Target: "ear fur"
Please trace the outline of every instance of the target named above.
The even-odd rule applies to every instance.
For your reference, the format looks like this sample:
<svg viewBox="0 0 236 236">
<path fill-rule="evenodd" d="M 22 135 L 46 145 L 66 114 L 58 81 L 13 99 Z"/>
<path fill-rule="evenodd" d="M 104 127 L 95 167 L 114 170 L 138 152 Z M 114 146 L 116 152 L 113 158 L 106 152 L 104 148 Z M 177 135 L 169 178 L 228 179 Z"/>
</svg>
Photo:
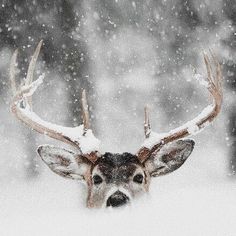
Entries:
<svg viewBox="0 0 236 236">
<path fill-rule="evenodd" d="M 161 148 L 159 152 L 158 152 L 152 156 L 145 162 L 145 166 L 148 171 L 149 171 L 150 175 L 154 177 L 164 175 L 172 172 L 179 168 L 186 160 L 190 155 L 191 154 L 194 147 L 195 142 L 192 140 L 189 139 L 185 140 L 178 140 L 166 145 Z"/>
<path fill-rule="evenodd" d="M 84 176 L 87 171 L 89 167 L 89 163 L 85 161 L 83 157 L 65 149 L 48 145 L 44 145 L 37 148 L 38 153 L 42 159 L 53 172 L 63 177 L 69 178 L 72 179 L 77 179 L 79 180 L 84 179 Z"/>
</svg>

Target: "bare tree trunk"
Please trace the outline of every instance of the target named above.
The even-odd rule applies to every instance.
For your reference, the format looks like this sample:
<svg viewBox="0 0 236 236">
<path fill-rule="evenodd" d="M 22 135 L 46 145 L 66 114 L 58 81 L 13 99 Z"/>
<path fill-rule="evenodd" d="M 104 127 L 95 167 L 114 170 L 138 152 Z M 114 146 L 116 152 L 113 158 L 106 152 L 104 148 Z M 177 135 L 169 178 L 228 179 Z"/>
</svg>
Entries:
<svg viewBox="0 0 236 236">
<path fill-rule="evenodd" d="M 236 175 L 236 111 L 235 100 L 233 100 L 228 109 L 229 111 L 229 124 L 228 128 L 230 140 L 231 147 L 230 148 L 230 157 L 229 168 L 231 172 L 235 177 Z M 236 4 L 235 0 L 226 0 L 224 6 L 224 12 L 228 19 L 232 22 L 232 26 L 234 26 L 234 31 L 232 31 L 228 39 L 223 42 L 230 51 L 232 55 L 235 55 L 236 51 L 236 43 L 235 38 L 236 30 L 235 25 L 236 27 Z M 225 80 L 227 86 L 229 90 L 228 92 L 234 94 L 235 96 L 236 88 L 236 67 L 235 60 L 230 59 L 224 66 L 225 72 L 224 74 L 226 79 Z"/>
</svg>

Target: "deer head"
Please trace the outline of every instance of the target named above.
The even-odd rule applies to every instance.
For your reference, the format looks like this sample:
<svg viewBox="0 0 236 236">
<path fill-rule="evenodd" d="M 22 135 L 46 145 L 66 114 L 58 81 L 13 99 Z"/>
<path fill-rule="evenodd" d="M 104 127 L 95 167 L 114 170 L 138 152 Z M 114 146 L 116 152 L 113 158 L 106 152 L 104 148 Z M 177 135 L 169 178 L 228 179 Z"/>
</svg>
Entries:
<svg viewBox="0 0 236 236">
<path fill-rule="evenodd" d="M 34 130 L 55 139 L 71 145 L 76 151 L 70 151 L 60 147 L 56 147 L 48 145 L 40 146 L 38 150 L 39 155 L 49 168 L 55 173 L 63 177 L 78 180 L 85 181 L 88 187 L 87 204 L 88 207 L 116 207 L 121 206 L 129 202 L 135 197 L 148 191 L 151 178 L 167 174 L 176 170 L 184 163 L 191 153 L 194 147 L 194 141 L 189 139 L 182 139 L 195 133 L 200 131 L 206 126 L 213 121 L 220 111 L 222 102 L 222 93 L 221 84 L 222 76 L 220 64 L 212 54 L 213 65 L 212 66 L 207 55 L 203 55 L 207 71 L 207 80 L 204 82 L 213 99 L 213 103 L 205 108 L 197 117 L 181 126 L 165 134 L 157 134 L 151 130 L 149 119 L 149 113 L 147 107 L 145 109 L 145 120 L 144 124 L 145 140 L 138 152 L 136 154 L 126 153 L 119 154 L 107 152 L 103 154 L 99 152 L 99 145 L 100 141 L 94 136 L 89 124 L 89 114 L 85 90 L 82 93 L 82 110 L 83 124 L 77 127 L 65 127 L 53 124 L 43 120 L 34 113 L 32 107 L 32 95 L 43 80 L 42 75 L 33 83 L 33 75 L 36 62 L 42 45 L 42 41 L 40 41 L 31 59 L 24 85 L 17 89 L 15 78 L 15 70 L 16 66 L 17 50 L 13 54 L 10 67 L 10 78 L 12 89 L 14 96 L 11 105 L 11 110 L 16 117 Z"/>
</svg>

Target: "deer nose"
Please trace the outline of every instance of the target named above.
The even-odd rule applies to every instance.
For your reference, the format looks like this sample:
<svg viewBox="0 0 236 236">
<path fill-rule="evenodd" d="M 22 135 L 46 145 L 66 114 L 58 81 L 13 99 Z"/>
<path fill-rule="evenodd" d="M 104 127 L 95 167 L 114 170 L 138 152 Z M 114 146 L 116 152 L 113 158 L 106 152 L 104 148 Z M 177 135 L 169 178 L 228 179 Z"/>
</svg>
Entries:
<svg viewBox="0 0 236 236">
<path fill-rule="evenodd" d="M 129 201 L 129 199 L 125 194 L 120 191 L 117 191 L 109 197 L 106 204 L 107 207 L 119 207 L 125 204 Z"/>
</svg>

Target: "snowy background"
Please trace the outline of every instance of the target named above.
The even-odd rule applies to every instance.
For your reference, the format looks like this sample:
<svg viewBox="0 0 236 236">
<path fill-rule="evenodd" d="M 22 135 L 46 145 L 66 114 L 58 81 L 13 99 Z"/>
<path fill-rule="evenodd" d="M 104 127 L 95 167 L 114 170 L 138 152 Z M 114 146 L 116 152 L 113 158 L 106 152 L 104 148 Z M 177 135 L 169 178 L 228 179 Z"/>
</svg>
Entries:
<svg viewBox="0 0 236 236">
<path fill-rule="evenodd" d="M 232 0 L 149 0 L 145 1 L 111 0 L 20 0 L 0 0 L 0 154 L 0 235 L 167 235 L 236 235 L 236 191 L 235 178 L 236 154 L 236 66 L 236 2 Z M 128 151 L 134 153 L 138 150 L 144 138 L 143 131 L 143 109 L 145 104 L 149 104 L 151 111 L 151 121 L 153 130 L 157 132 L 165 132 L 180 125 L 194 117 L 209 103 L 208 95 L 204 88 L 194 79 L 194 69 L 200 74 L 206 75 L 202 54 L 209 49 L 213 50 L 223 65 L 224 83 L 224 102 L 221 114 L 215 122 L 203 132 L 194 137 L 196 145 L 191 156 L 181 169 L 168 176 L 153 179 L 149 194 L 133 203 L 131 207 L 115 210 L 89 210 L 85 208 L 86 189 L 83 185 L 57 176 L 41 163 L 36 153 L 37 146 L 46 143 L 63 145 L 32 131 L 17 121 L 9 111 L 11 96 L 8 76 L 10 57 L 15 49 L 20 48 L 18 84 L 25 75 L 30 57 L 41 38 L 44 42 L 37 65 L 36 77 L 44 72 L 46 76 L 44 83 L 34 95 L 34 110 L 46 120 L 68 126 L 81 124 L 80 105 L 80 94 L 83 87 L 88 91 L 93 128 L 97 137 L 102 140 L 102 151 L 121 152 Z"/>
</svg>

